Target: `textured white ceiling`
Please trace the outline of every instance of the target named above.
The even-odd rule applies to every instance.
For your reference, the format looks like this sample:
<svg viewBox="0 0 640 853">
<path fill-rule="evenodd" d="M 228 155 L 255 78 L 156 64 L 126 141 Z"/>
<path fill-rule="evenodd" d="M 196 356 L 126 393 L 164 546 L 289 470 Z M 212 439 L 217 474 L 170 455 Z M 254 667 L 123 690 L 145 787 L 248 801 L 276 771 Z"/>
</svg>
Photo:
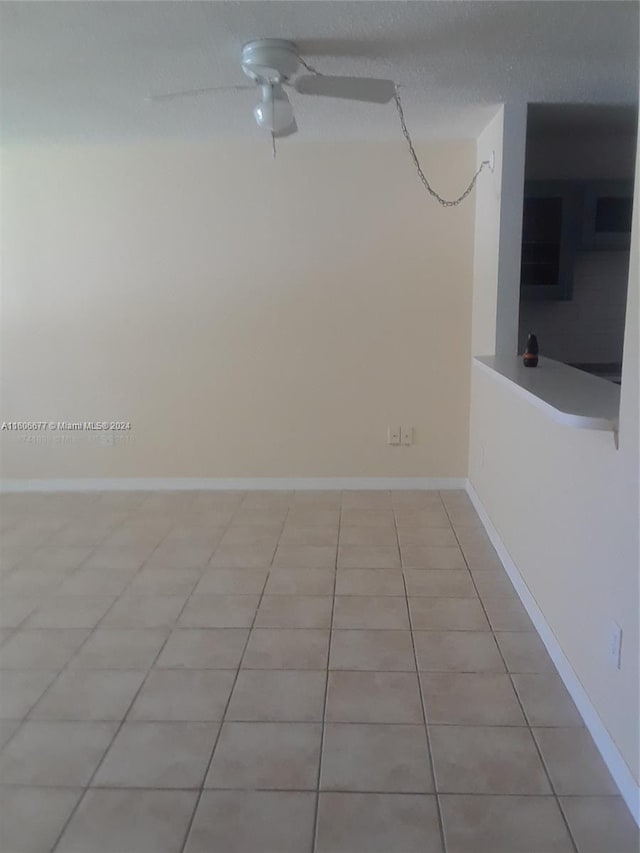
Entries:
<svg viewBox="0 0 640 853">
<path fill-rule="evenodd" d="M 417 138 L 475 137 L 502 101 L 634 104 L 638 97 L 638 2 L 540 1 L 503 2 L 444 0 L 437 2 L 271 2 L 94 2 L 0 2 L 3 136 L 7 139 L 113 139 L 152 136 L 260 135 L 250 112 L 256 99 L 253 92 L 228 93 L 150 105 L 144 98 L 151 92 L 246 82 L 238 62 L 242 43 L 256 37 L 286 37 L 296 41 L 307 60 L 326 73 L 391 77 L 402 86 L 408 124 Z M 396 138 L 399 132 L 393 105 L 378 106 L 293 95 L 300 134 L 283 145 L 301 139 Z"/>
</svg>

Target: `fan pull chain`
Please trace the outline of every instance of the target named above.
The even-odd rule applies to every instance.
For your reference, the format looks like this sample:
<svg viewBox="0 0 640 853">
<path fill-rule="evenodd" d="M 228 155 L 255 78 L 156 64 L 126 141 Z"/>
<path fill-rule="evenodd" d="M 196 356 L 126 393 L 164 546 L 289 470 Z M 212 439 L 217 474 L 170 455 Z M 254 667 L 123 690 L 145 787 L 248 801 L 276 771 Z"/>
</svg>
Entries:
<svg viewBox="0 0 640 853">
<path fill-rule="evenodd" d="M 481 172 L 487 167 L 493 172 L 494 168 L 493 159 L 482 161 L 466 190 L 458 198 L 451 200 L 445 199 L 436 192 L 430 184 L 420 164 L 405 120 L 404 111 L 398 87 L 396 86 L 395 93 L 393 97 L 399 119 L 402 132 L 407 144 L 410 156 L 414 164 L 418 176 L 426 191 L 443 207 L 454 207 L 460 204 L 472 191 Z M 319 71 L 305 61 L 299 54 L 298 59 L 301 65 L 310 73 L 317 76 L 324 76 Z"/>
<path fill-rule="evenodd" d="M 443 207 L 453 207 L 459 205 L 472 191 L 480 174 L 486 166 L 493 170 L 492 161 L 488 160 L 483 160 L 467 188 L 458 198 L 451 200 L 444 199 L 433 189 L 423 171 L 416 153 L 405 121 L 404 112 L 398 88 L 397 87 L 393 98 L 398 114 L 403 135 L 406 141 L 409 152 L 415 166 L 418 176 L 427 192 Z"/>
<path fill-rule="evenodd" d="M 272 157 L 275 161 L 277 153 L 276 148 L 276 139 L 275 135 L 271 132 L 272 148 Z"/>
</svg>

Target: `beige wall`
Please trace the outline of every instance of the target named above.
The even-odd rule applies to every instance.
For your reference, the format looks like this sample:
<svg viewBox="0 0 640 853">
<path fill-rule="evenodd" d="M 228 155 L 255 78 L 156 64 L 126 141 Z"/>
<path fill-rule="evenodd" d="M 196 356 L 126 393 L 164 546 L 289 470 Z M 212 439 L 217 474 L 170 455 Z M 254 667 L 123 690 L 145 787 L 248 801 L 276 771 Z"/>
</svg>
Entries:
<svg viewBox="0 0 640 853">
<path fill-rule="evenodd" d="M 627 310 L 620 419 L 619 450 L 615 447 L 613 434 L 570 428 L 557 424 L 502 383 L 477 368 L 472 371 L 470 442 L 470 480 L 491 520 L 597 712 L 636 780 L 640 779 L 638 619 L 639 601 L 639 451 L 639 272 L 640 176 L 636 171 L 636 199 Z M 612 667 L 607 655 L 608 629 L 613 620 L 623 629 L 622 669 Z"/>
<path fill-rule="evenodd" d="M 70 444 L 26 443 L 3 433 L 5 478 L 118 477 L 466 476 L 467 465 L 474 200 L 455 209 L 441 209 L 422 190 L 402 143 L 314 145 L 298 138 L 284 143 L 274 163 L 267 143 L 150 144 L 6 149 L 3 153 L 2 215 L 3 269 L 3 420 L 131 420 L 130 441 L 104 448 L 76 435 Z M 474 168 L 474 142 L 450 142 L 419 147 L 427 171 L 441 193 L 458 194 Z M 416 442 L 411 448 L 386 446 L 387 424 L 414 426 Z"/>
</svg>

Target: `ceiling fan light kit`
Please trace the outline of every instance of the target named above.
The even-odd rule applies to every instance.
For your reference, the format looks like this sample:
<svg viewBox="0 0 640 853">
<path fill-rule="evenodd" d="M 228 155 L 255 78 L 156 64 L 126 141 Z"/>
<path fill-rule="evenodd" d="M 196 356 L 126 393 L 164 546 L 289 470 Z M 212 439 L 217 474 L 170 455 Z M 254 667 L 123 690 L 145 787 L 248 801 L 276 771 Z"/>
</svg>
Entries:
<svg viewBox="0 0 640 853">
<path fill-rule="evenodd" d="M 325 75 L 310 66 L 301 56 L 295 43 L 281 39 L 261 39 L 250 41 L 243 46 L 241 54 L 242 71 L 254 84 L 249 86 L 223 86 L 154 95 L 150 100 L 165 101 L 186 96 L 245 89 L 260 88 L 260 100 L 252 112 L 257 124 L 271 133 L 274 157 L 276 156 L 275 139 L 293 134 L 298 130 L 291 102 L 284 87 L 292 88 L 299 95 L 315 95 L 384 105 L 393 100 L 399 117 L 401 129 L 418 176 L 425 189 L 442 207 L 456 207 L 471 193 L 481 172 L 487 166 L 493 173 L 495 153 L 491 152 L 491 158 L 482 162 L 467 188 L 457 199 L 445 200 L 432 188 L 421 167 L 406 124 L 403 107 L 397 85 L 394 81 L 385 79 Z M 309 73 L 299 74 L 301 68 Z"/>
</svg>

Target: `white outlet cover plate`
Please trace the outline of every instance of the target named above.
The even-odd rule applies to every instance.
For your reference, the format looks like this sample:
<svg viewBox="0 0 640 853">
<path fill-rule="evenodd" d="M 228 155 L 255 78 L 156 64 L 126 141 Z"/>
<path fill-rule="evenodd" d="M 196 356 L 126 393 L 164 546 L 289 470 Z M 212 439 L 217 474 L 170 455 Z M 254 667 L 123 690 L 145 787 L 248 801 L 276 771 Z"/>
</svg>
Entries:
<svg viewBox="0 0 640 853">
<path fill-rule="evenodd" d="M 413 444 L 413 427 L 401 427 L 400 433 L 401 441 L 402 445 L 408 446 Z"/>
<path fill-rule="evenodd" d="M 401 427 L 395 427 L 389 426 L 388 429 L 387 440 L 389 445 L 399 445 L 401 442 Z"/>
</svg>

